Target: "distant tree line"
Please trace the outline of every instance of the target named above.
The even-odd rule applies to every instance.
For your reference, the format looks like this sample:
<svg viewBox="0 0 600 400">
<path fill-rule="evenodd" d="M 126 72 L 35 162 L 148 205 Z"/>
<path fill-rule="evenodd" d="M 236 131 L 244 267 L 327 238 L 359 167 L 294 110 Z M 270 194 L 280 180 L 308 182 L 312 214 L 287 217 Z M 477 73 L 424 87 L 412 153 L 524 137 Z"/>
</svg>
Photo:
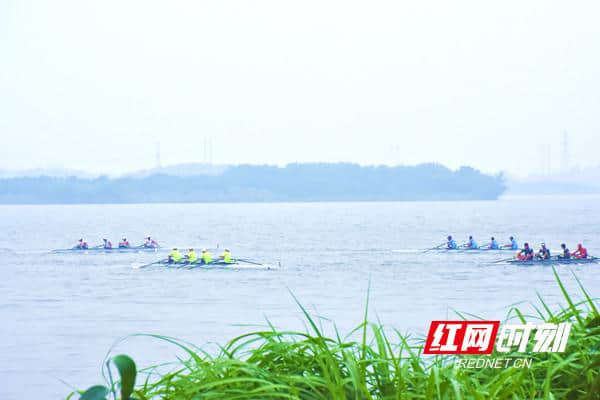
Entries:
<svg viewBox="0 0 600 400">
<path fill-rule="evenodd" d="M 290 164 L 285 167 L 246 165 L 232 166 L 219 175 L 176 176 L 157 174 L 140 178 L 130 177 L 114 178 L 100 177 L 95 179 L 39 177 L 0 179 L 0 203 L 25 204 L 90 203 L 149 203 L 172 202 L 264 202 L 287 201 L 387 201 L 420 200 L 496 200 L 506 189 L 501 175 L 493 176 L 482 173 L 470 167 L 463 167 L 455 171 L 437 164 L 392 167 L 382 166 L 362 166 L 346 163 L 312 163 L 307 164 Z"/>
</svg>

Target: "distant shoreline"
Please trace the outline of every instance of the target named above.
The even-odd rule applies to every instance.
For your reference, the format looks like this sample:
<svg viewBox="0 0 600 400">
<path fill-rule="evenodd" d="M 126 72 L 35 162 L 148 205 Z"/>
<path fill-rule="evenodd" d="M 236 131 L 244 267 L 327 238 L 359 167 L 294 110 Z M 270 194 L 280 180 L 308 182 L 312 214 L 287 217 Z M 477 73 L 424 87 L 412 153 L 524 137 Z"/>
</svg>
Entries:
<svg viewBox="0 0 600 400">
<path fill-rule="evenodd" d="M 155 174 L 143 177 L 99 178 L 90 179 L 72 177 L 64 178 L 43 176 L 0 179 L 0 204 L 110 204 L 169 203 L 263 203 L 286 202 L 345 202 L 400 201 L 462 201 L 495 200 L 506 190 L 503 177 L 488 175 L 469 167 L 462 167 L 455 171 L 437 164 L 425 164 L 399 167 L 373 166 L 366 167 L 355 164 L 317 164 L 291 164 L 284 167 L 240 165 L 228 168 L 217 174 L 179 175 Z"/>
</svg>

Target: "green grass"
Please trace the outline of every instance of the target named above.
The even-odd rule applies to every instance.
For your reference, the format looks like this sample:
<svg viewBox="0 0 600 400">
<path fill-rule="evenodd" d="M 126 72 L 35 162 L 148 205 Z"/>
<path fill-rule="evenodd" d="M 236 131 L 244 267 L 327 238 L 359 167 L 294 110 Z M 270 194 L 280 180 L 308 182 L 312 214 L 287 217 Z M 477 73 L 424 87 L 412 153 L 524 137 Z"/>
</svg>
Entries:
<svg viewBox="0 0 600 400">
<path fill-rule="evenodd" d="M 296 299 L 309 325 L 309 332 L 285 332 L 273 328 L 239 336 L 220 348 L 217 354 L 210 354 L 181 341 L 159 336 L 154 337 L 178 345 L 189 357 L 171 365 L 166 373 L 164 365 L 136 371 L 135 363 L 128 356 L 120 355 L 108 359 L 104 371 L 107 386 L 96 385 L 84 392 L 73 392 L 67 399 L 100 400 L 111 398 L 125 400 L 173 399 L 177 400 L 232 399 L 329 399 L 333 400 L 360 399 L 600 399 L 600 314 L 595 303 L 578 281 L 584 301 L 576 302 L 567 292 L 555 271 L 556 280 L 563 294 L 566 304 L 564 308 L 553 312 L 540 297 L 538 305 L 533 305 L 536 315 L 525 316 L 519 308 L 512 307 L 507 318 L 514 321 L 570 322 L 574 324 L 565 353 L 497 354 L 501 358 L 532 357 L 532 368 L 480 369 L 464 369 L 453 366 L 455 359 L 449 356 L 423 357 L 420 343 L 396 331 L 385 330 L 381 324 L 368 322 L 365 310 L 364 322 L 343 339 L 336 330 L 334 337 L 326 337 L 313 318 Z M 111 365 L 115 367 L 120 377 L 118 381 L 112 380 Z"/>
</svg>

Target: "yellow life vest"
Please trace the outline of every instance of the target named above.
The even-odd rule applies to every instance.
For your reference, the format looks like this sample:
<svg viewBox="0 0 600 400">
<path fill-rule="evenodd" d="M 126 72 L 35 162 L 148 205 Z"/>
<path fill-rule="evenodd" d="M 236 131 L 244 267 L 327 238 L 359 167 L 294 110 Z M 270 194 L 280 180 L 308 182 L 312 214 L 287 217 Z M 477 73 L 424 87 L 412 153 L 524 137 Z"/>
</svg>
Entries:
<svg viewBox="0 0 600 400">
<path fill-rule="evenodd" d="M 224 251 L 222 255 L 223 261 L 226 263 L 232 263 L 231 253 L 228 251 Z"/>
<path fill-rule="evenodd" d="M 206 264 L 208 264 L 212 262 L 212 258 L 211 254 L 207 251 L 202 254 L 202 261 Z"/>
<path fill-rule="evenodd" d="M 188 262 L 192 263 L 197 261 L 197 256 L 195 251 L 189 251 L 187 255 Z"/>
<path fill-rule="evenodd" d="M 175 250 L 174 250 L 169 253 L 169 257 L 174 263 L 178 263 L 181 261 L 182 257 L 181 253 L 179 251 Z"/>
</svg>

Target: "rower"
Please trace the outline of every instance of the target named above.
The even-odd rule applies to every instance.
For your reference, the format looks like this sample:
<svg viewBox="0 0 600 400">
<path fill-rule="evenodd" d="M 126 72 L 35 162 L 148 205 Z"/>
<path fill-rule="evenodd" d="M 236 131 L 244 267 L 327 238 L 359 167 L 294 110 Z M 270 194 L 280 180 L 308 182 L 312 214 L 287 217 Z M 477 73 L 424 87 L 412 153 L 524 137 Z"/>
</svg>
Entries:
<svg viewBox="0 0 600 400">
<path fill-rule="evenodd" d="M 566 244 L 562 243 L 561 245 L 562 251 L 562 255 L 561 253 L 558 257 L 562 259 L 569 259 L 571 258 L 571 254 L 569 250 L 566 246 Z"/>
<path fill-rule="evenodd" d="M 532 260 L 534 255 L 533 253 L 533 249 L 530 248 L 528 242 L 524 243 L 524 248 L 517 253 L 517 259 L 523 261 L 525 261 Z"/>
<path fill-rule="evenodd" d="M 500 248 L 498 243 L 496 239 L 493 237 L 491 237 L 491 241 L 489 247 L 489 249 L 494 250 L 498 250 Z"/>
<path fill-rule="evenodd" d="M 80 238 L 77 245 L 76 244 L 75 248 L 80 249 L 88 249 L 88 243 L 81 238 Z"/>
<path fill-rule="evenodd" d="M 105 238 L 103 238 L 103 248 L 106 249 L 112 249 L 112 242 Z"/>
<path fill-rule="evenodd" d="M 126 237 L 123 237 L 121 241 L 119 243 L 118 247 L 121 248 L 130 248 L 130 244 L 127 239 Z"/>
<path fill-rule="evenodd" d="M 513 250 L 518 250 L 519 248 L 517 241 L 515 240 L 513 236 L 509 237 L 510 243 L 511 244 L 503 245 L 503 248 L 507 248 Z"/>
<path fill-rule="evenodd" d="M 196 262 L 198 258 L 196 253 L 194 249 L 192 248 L 190 248 L 186 256 L 185 256 L 187 263 L 192 264 Z"/>
<path fill-rule="evenodd" d="M 473 236 L 469 236 L 469 241 L 468 239 L 467 246 L 465 246 L 469 249 L 478 249 L 479 247 L 476 242 L 473 238 Z"/>
<path fill-rule="evenodd" d="M 167 259 L 169 264 L 182 262 L 180 261 L 182 260 L 182 256 L 178 249 L 177 248 L 173 248 L 171 252 L 168 254 L 168 258 Z"/>
<path fill-rule="evenodd" d="M 228 264 L 233 262 L 232 261 L 231 254 L 230 250 L 226 248 L 220 257 L 221 260 L 223 260 L 223 262 Z"/>
<path fill-rule="evenodd" d="M 210 264 L 212 261 L 212 255 L 205 249 L 202 250 L 201 259 L 201 264 Z"/>
<path fill-rule="evenodd" d="M 541 247 L 536 256 L 538 258 L 544 260 L 550 259 L 551 258 L 551 254 L 549 249 L 547 248 L 545 243 L 541 243 Z"/>
<path fill-rule="evenodd" d="M 577 248 L 572 254 L 573 257 L 579 259 L 586 259 L 588 256 L 587 249 L 583 247 L 581 243 L 577 245 Z"/>
<path fill-rule="evenodd" d="M 447 249 L 454 250 L 458 249 L 458 246 L 456 242 L 452 237 L 453 236 L 448 236 L 447 239 Z"/>
<path fill-rule="evenodd" d="M 159 247 L 158 243 L 149 236 L 148 236 L 145 241 L 143 245 L 143 247 L 148 248 L 157 248 Z"/>
</svg>

